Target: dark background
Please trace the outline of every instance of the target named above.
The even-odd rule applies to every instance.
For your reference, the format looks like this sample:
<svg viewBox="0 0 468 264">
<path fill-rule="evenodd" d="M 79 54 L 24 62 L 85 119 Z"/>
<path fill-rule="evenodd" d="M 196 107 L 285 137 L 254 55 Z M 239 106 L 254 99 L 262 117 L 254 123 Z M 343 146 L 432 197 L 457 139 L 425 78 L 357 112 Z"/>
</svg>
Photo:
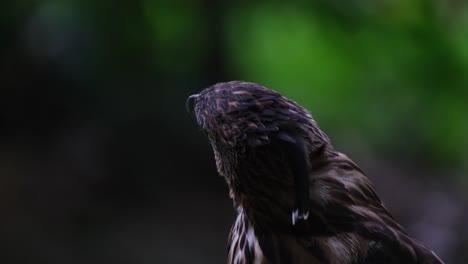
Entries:
<svg viewBox="0 0 468 264">
<path fill-rule="evenodd" d="M 185 98 L 216 82 L 238 79 L 258 82 L 283 93 L 309 109 L 337 148 L 352 157 L 369 175 L 388 208 L 410 233 L 432 248 L 448 263 L 465 263 L 468 258 L 468 162 L 468 5 L 467 1 L 405 0 L 354 0 L 350 1 L 328 0 L 276 2 L 242 1 L 235 3 L 223 1 L 77 0 L 0 1 L 0 263 L 225 263 L 227 235 L 235 214 L 224 181 L 215 171 L 213 155 L 207 140 L 185 112 Z"/>
</svg>

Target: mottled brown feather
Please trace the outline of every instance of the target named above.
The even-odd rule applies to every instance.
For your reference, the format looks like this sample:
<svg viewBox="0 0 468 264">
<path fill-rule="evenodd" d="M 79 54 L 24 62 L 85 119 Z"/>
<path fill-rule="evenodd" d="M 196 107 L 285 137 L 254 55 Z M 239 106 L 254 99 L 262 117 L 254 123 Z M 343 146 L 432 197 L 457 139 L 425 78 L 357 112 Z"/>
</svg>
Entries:
<svg viewBox="0 0 468 264">
<path fill-rule="evenodd" d="M 328 263 L 332 264 L 365 263 L 442 263 L 434 253 L 410 237 L 385 208 L 369 180 L 358 166 L 345 155 L 334 150 L 327 136 L 319 128 L 308 111 L 289 99 L 261 85 L 247 82 L 235 81 L 213 85 L 201 92 L 193 101 L 195 115 L 198 123 L 207 134 L 213 147 L 218 172 L 225 178 L 238 213 L 237 219 L 231 230 L 228 246 L 228 263 L 298 263 Z M 304 149 L 301 153 L 305 153 L 307 192 L 306 210 L 308 214 L 296 219 L 293 213 L 301 196 L 296 195 L 302 188 L 297 188 L 298 172 L 291 157 L 295 148 L 287 148 L 289 143 Z"/>
</svg>

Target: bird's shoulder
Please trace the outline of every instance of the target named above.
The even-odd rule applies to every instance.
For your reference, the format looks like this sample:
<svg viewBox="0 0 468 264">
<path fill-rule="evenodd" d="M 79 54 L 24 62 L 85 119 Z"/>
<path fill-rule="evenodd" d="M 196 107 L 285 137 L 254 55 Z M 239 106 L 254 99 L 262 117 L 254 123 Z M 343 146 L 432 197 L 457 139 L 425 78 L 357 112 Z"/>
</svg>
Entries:
<svg viewBox="0 0 468 264">
<path fill-rule="evenodd" d="M 405 260 L 409 263 L 442 263 L 433 253 L 418 242 L 410 237 L 404 229 L 387 210 L 376 192 L 372 183 L 356 163 L 342 153 L 336 152 L 320 159 L 316 157 L 311 161 L 310 190 L 310 202 L 311 210 L 314 214 L 308 223 L 312 226 L 320 226 L 326 231 L 322 234 L 309 236 L 309 240 L 319 240 L 315 243 L 321 244 L 338 254 L 342 252 L 355 252 L 356 263 L 402 263 L 401 260 Z M 342 247 L 348 249 L 343 251 Z"/>
<path fill-rule="evenodd" d="M 376 192 L 372 183 L 357 164 L 345 155 L 339 152 L 335 152 L 331 154 L 323 157 L 313 157 L 310 162 L 311 166 L 311 171 L 309 177 L 310 200 L 311 211 L 317 211 L 322 213 L 324 217 L 340 218 L 343 217 L 352 217 L 351 222 L 355 222 L 364 219 L 381 222 L 394 228 L 403 231 L 403 228 L 398 224 L 385 207 Z"/>
</svg>

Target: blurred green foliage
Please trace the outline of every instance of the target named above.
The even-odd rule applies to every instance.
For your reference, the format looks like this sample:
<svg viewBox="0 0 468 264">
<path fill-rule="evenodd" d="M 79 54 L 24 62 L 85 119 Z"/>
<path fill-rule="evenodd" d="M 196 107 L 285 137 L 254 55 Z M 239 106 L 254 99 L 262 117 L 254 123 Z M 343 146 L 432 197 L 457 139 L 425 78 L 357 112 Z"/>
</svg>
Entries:
<svg viewBox="0 0 468 264">
<path fill-rule="evenodd" d="M 232 216 L 224 180 L 217 177 L 210 146 L 185 112 L 185 101 L 188 96 L 216 82 L 238 80 L 257 82 L 276 90 L 307 107 L 338 149 L 348 154 L 368 172 L 379 193 L 398 219 L 449 263 L 465 263 L 467 258 L 466 209 L 465 189 L 468 184 L 468 63 L 468 1 L 459 0 L 346 0 L 240 1 L 204 0 L 180 1 L 136 0 L 0 0 L 0 186 L 1 226 L 5 226 L 0 243 L 6 254 L 0 256 L 1 263 L 182 263 L 219 263 L 225 260 L 225 242 Z"/>
<path fill-rule="evenodd" d="M 154 74 L 165 84 L 176 82 L 182 86 L 205 79 L 222 81 L 230 79 L 241 79 L 258 82 L 284 93 L 307 107 L 334 138 L 345 140 L 349 134 L 366 138 L 376 149 L 398 153 L 404 152 L 407 144 L 414 144 L 428 160 L 442 161 L 441 165 L 459 165 L 468 168 L 463 161 L 468 154 L 468 121 L 468 6 L 467 2 L 454 0 L 440 1 L 414 0 L 382 1 L 360 0 L 347 1 L 331 0 L 247 3 L 249 2 L 223 3 L 212 1 L 120 1 L 5 1 L 1 3 L 2 24 L 27 25 L 30 18 L 38 16 L 45 21 L 46 45 L 64 40 L 60 30 L 48 32 L 47 26 L 65 31 L 73 24 L 86 25 L 92 32 L 92 42 L 77 47 L 86 59 L 84 74 L 90 81 L 92 93 L 104 97 L 117 87 L 105 81 L 122 71 L 131 78 L 142 78 Z M 174 94 L 170 85 L 161 85 L 159 95 L 170 96 Z M 170 100 L 161 100 L 163 107 L 171 107 Z M 226 69 L 215 73 L 209 72 L 222 67 Z M 211 74 L 215 77 L 199 78 Z"/>
<path fill-rule="evenodd" d="M 467 6 L 459 3 L 440 3 L 425 1 L 353 1 L 342 7 L 352 13 L 335 20 L 329 10 L 316 9 L 294 4 L 281 4 L 234 9 L 229 13 L 226 33 L 232 70 L 244 79 L 259 81 L 288 95 L 309 108 L 319 121 L 326 126 L 332 135 L 343 138 L 350 133 L 358 134 L 370 141 L 379 149 L 403 151 L 408 144 L 416 144 L 429 160 L 438 160 L 446 164 L 462 164 L 468 152 L 468 118 L 468 61 L 466 55 L 468 44 Z M 362 4 L 361 8 L 354 5 L 358 2 Z"/>
<path fill-rule="evenodd" d="M 101 45 L 93 46 L 89 58 L 97 65 L 88 69 L 95 74 L 113 74 L 118 67 L 123 71 L 132 71 L 133 65 L 125 62 L 125 56 L 131 57 L 135 49 L 150 57 L 147 69 L 156 68 L 161 74 L 182 79 L 192 79 L 206 69 L 202 62 L 209 56 L 213 48 L 209 17 L 220 11 L 223 59 L 227 69 L 226 78 L 243 79 L 261 83 L 280 91 L 308 107 L 333 136 L 342 137 L 347 133 L 363 135 L 380 149 L 393 149 L 396 143 L 401 148 L 412 141 L 434 159 L 462 164 L 468 148 L 468 124 L 466 116 L 468 112 L 468 4 L 462 1 L 428 1 L 424 0 L 374 1 L 363 0 L 343 1 L 307 1 L 245 3 L 241 2 L 219 5 L 215 11 L 208 7 L 209 1 L 191 1 L 182 3 L 167 1 L 138 1 L 131 4 L 125 1 L 70 1 L 7 1 L 2 4 L 2 18 L 6 21 L 21 23 L 34 8 L 41 7 L 50 23 L 59 24 L 71 19 L 78 19 L 97 28 L 98 38 L 106 38 L 111 41 L 112 47 Z"/>
</svg>

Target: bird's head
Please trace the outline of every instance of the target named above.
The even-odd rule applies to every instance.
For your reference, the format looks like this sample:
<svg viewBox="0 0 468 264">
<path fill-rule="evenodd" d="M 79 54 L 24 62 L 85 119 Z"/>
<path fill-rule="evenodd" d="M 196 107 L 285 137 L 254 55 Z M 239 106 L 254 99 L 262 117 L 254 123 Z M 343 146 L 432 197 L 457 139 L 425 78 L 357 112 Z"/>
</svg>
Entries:
<svg viewBox="0 0 468 264">
<path fill-rule="evenodd" d="M 187 109 L 195 118 L 198 124 L 208 135 L 213 144 L 229 148 L 240 148 L 261 146 L 270 142 L 271 136 L 283 130 L 290 132 L 308 132 L 308 127 L 317 128 L 309 112 L 291 100 L 272 90 L 258 84 L 239 81 L 232 81 L 224 83 L 219 83 L 207 88 L 200 93 L 189 97 L 187 101 Z"/>
<path fill-rule="evenodd" d="M 308 111 L 293 101 L 283 96 L 277 92 L 255 83 L 240 81 L 230 81 L 232 82 L 219 83 L 205 89 L 199 94 L 190 96 L 187 101 L 187 109 L 194 117 L 201 128 L 208 136 L 212 144 L 216 158 L 219 172 L 224 176 L 224 169 L 220 168 L 223 158 L 233 159 L 232 155 L 236 155 L 249 149 L 269 144 L 277 135 L 296 137 L 312 148 L 323 146 L 323 142 L 328 142 L 328 138 L 318 127 Z"/>
<path fill-rule="evenodd" d="M 218 172 L 227 179 L 230 186 L 231 192 L 238 193 L 231 196 L 239 196 L 243 195 L 260 197 L 268 192 L 275 192 L 270 185 L 277 185 L 278 192 L 283 192 L 292 197 L 295 195 L 291 189 L 294 182 L 303 181 L 302 185 L 296 184 L 296 191 L 302 195 L 295 200 L 307 200 L 306 193 L 309 161 L 309 155 L 317 149 L 329 144 L 328 138 L 318 127 L 308 111 L 293 101 L 272 90 L 258 84 L 239 81 L 233 81 L 224 83 L 219 83 L 205 89 L 199 94 L 190 96 L 187 101 L 187 110 L 193 114 L 198 124 L 208 136 L 214 151 Z M 263 190 L 260 186 L 267 186 Z"/>
</svg>

